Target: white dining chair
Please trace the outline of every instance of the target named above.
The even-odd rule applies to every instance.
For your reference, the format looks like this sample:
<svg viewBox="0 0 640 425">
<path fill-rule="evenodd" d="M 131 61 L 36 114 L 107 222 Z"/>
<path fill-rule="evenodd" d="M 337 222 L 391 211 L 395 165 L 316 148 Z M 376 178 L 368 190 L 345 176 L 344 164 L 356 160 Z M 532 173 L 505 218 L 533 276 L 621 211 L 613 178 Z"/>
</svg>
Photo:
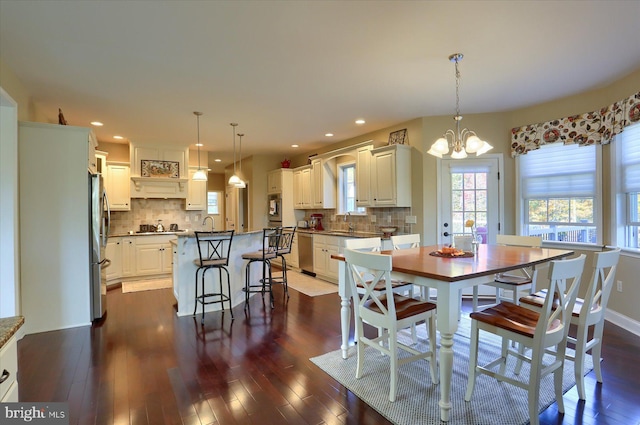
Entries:
<svg viewBox="0 0 640 425">
<path fill-rule="evenodd" d="M 402 235 L 391 235 L 390 240 L 394 250 L 414 248 L 420 247 L 421 241 L 420 234 L 406 234 Z M 430 288 L 424 286 L 420 288 L 421 292 L 421 300 L 432 300 L 429 293 Z"/>
<path fill-rule="evenodd" d="M 587 351 L 591 350 L 594 368 L 598 382 L 603 383 L 600 365 L 605 312 L 613 284 L 620 253 L 620 247 L 607 251 L 594 253 L 592 276 L 584 298 L 577 298 L 572 312 L 571 323 L 577 326 L 576 337 L 567 336 L 567 341 L 575 345 L 575 355 L 565 354 L 566 358 L 574 361 L 574 372 L 579 398 L 585 401 L 584 368 L 584 362 Z M 520 299 L 523 306 L 533 308 L 539 311 L 543 306 L 547 291 L 543 290 Z M 592 337 L 589 338 L 589 327 L 593 327 Z"/>
<path fill-rule="evenodd" d="M 355 250 L 369 252 L 379 252 L 382 246 L 381 237 L 374 237 L 372 238 L 357 238 L 345 239 L 344 244 L 345 248 Z M 413 283 L 400 281 L 395 279 L 391 281 L 391 287 L 393 292 L 407 295 L 412 298 L 413 296 Z M 386 289 L 385 282 L 379 282 L 378 286 L 374 289 L 383 293 Z M 417 336 L 415 326 L 412 326 L 412 338 L 414 343 L 417 343 Z M 358 285 L 357 289 L 359 293 L 364 293 L 364 288 Z"/>
<path fill-rule="evenodd" d="M 494 304 L 480 306 L 486 308 L 496 305 L 502 301 L 510 301 L 517 305 L 519 304 L 519 300 L 522 295 L 522 291 L 528 291 L 528 295 L 534 293 L 536 289 L 537 270 L 535 266 L 519 269 L 512 272 L 496 274 L 493 282 L 486 283 L 487 285 L 495 287 L 496 300 Z M 533 236 L 505 235 L 496 235 L 496 242 L 498 245 L 540 248 L 542 244 L 542 238 Z M 474 286 L 473 290 L 472 309 L 475 313 L 480 308 L 478 304 L 479 299 L 478 292 L 478 286 Z M 511 291 L 509 297 L 504 291 Z"/>
<path fill-rule="evenodd" d="M 553 373 L 556 400 L 559 413 L 564 413 L 562 382 L 567 337 L 571 315 L 580 283 L 586 256 L 583 254 L 573 259 L 552 261 L 549 270 L 550 285 L 540 312 L 509 302 L 502 302 L 496 306 L 469 314 L 472 321 L 471 328 L 470 357 L 468 383 L 464 401 L 470 402 L 473 394 L 477 375 L 484 374 L 528 391 L 528 406 L 531 425 L 539 425 L 539 401 L 540 381 L 545 376 Z M 482 366 L 478 365 L 479 330 L 502 336 L 502 348 L 500 357 Z M 515 379 L 505 374 L 508 355 L 517 358 L 515 373 L 519 372 L 521 362 L 525 361 L 530 364 L 530 373 L 528 379 Z M 542 359 L 546 350 L 554 347 L 554 359 L 543 364 Z M 519 344 L 518 351 L 511 350 L 509 341 L 514 341 Z M 530 357 L 525 356 L 525 347 L 530 349 Z"/>
<path fill-rule="evenodd" d="M 389 255 L 345 249 L 344 253 L 347 270 L 351 277 L 349 281 L 356 318 L 357 348 L 357 358 L 356 379 L 362 378 L 364 370 L 366 345 L 371 347 L 390 357 L 390 378 L 389 401 L 394 402 L 396 398 L 398 382 L 398 368 L 403 364 L 422 359 L 429 359 L 431 382 L 436 385 L 439 379 L 436 368 L 436 327 L 435 320 L 436 304 L 422 301 L 396 294 L 392 290 L 390 273 L 392 269 L 392 257 Z M 428 351 L 421 352 L 403 343 L 398 340 L 398 331 L 415 325 L 424 321 L 428 338 Z M 384 331 L 375 338 L 366 338 L 363 326 L 365 322 Z M 398 356 L 399 349 L 408 352 L 408 356 Z M 376 289 L 382 283 L 386 290 L 382 292 Z M 357 286 L 364 288 L 364 294 L 357 291 Z"/>
</svg>

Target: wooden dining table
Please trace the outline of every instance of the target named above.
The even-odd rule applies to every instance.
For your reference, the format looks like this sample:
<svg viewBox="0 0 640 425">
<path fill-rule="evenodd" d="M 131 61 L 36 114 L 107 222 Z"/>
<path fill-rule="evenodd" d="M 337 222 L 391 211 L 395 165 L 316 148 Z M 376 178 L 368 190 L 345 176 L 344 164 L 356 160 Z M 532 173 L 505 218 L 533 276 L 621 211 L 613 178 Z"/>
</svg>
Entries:
<svg viewBox="0 0 640 425">
<path fill-rule="evenodd" d="M 462 257 L 445 257 L 433 255 L 443 247 L 438 245 L 379 252 L 392 257 L 392 278 L 437 290 L 437 329 L 440 334 L 439 365 L 440 375 L 440 413 L 442 421 L 448 421 L 452 404 L 450 400 L 453 361 L 455 349 L 453 336 L 457 329 L 460 311 L 460 296 L 462 289 L 492 282 L 495 274 L 530 266 L 543 264 L 553 260 L 560 260 L 575 253 L 570 250 L 491 245 L 482 244 L 475 255 Z M 339 295 L 341 299 L 341 308 L 342 358 L 347 358 L 350 323 L 351 286 L 348 282 L 351 277 L 347 271 L 343 254 L 335 254 L 330 257 L 339 261 Z"/>
</svg>

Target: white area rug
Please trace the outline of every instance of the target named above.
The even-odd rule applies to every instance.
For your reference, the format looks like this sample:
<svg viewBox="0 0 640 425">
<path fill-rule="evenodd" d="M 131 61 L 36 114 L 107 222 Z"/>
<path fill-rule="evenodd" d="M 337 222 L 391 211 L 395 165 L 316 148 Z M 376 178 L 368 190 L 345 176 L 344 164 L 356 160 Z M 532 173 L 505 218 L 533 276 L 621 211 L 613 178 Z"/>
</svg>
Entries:
<svg viewBox="0 0 640 425">
<path fill-rule="evenodd" d="M 127 293 L 169 288 L 173 287 L 172 278 L 165 278 L 163 279 L 155 279 L 132 281 L 122 282 L 122 293 Z"/>
<path fill-rule="evenodd" d="M 394 403 L 388 402 L 389 380 L 389 359 L 373 349 L 367 347 L 365 355 L 366 361 L 362 378 L 355 379 L 356 360 L 356 347 L 350 347 L 348 359 L 342 360 L 341 349 L 310 359 L 314 363 L 389 420 L 398 425 L 441 424 L 439 407 L 440 385 L 432 385 L 427 361 L 413 362 L 400 367 L 397 397 Z M 490 425 L 522 425 L 529 423 L 527 391 L 482 375 L 478 376 L 472 400 L 468 403 L 464 401 L 467 383 L 470 321 L 467 315 L 461 321 L 460 328 L 454 337 L 455 352 L 453 369 L 451 398 L 453 406 L 449 424 Z M 480 357 L 479 364 L 483 364 L 499 355 L 500 351 L 499 339 L 481 331 L 479 347 Z M 544 410 L 555 401 L 552 375 L 546 377 L 541 384 L 539 411 Z M 563 380 L 563 393 L 575 385 L 573 361 L 565 361 Z M 424 342 L 426 333 L 423 325 L 419 325 L 419 335 Z M 589 355 L 584 369 L 588 373 L 593 368 Z M 520 377 L 528 377 L 529 369 L 526 363 L 521 372 Z M 410 344 L 410 333 L 403 330 L 405 342 Z M 507 367 L 513 369 L 514 362 L 510 356 Z M 424 350 L 424 344 L 418 342 L 423 346 L 418 349 Z"/>
<path fill-rule="evenodd" d="M 338 289 L 338 285 L 323 281 L 304 274 L 289 270 L 287 271 L 288 287 L 312 297 L 334 293 L 337 293 Z"/>
</svg>

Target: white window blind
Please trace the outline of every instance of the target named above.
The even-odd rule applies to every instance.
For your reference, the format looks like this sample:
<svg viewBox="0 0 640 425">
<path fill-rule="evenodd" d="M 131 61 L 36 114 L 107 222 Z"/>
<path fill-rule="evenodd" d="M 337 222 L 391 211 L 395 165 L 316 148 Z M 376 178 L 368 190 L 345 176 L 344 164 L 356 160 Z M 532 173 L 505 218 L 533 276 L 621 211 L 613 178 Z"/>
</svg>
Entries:
<svg viewBox="0 0 640 425">
<path fill-rule="evenodd" d="M 522 195 L 524 199 L 543 198 L 584 197 L 596 197 L 596 150 L 595 146 L 564 145 L 560 143 L 543 146 L 539 149 L 528 153 L 519 157 L 522 180 Z"/>
<path fill-rule="evenodd" d="M 640 123 L 626 128 L 617 138 L 616 142 L 621 143 L 620 149 L 621 155 L 622 188 L 624 193 L 636 192 L 640 192 Z"/>
</svg>

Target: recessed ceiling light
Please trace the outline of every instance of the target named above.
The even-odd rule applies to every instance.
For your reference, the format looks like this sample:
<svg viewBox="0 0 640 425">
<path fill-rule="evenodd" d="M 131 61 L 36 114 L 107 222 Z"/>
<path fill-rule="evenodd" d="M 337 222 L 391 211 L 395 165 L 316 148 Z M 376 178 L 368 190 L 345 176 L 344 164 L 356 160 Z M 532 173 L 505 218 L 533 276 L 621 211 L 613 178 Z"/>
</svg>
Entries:
<svg viewBox="0 0 640 425">
<path fill-rule="evenodd" d="M 98 127 L 104 126 L 103 125 L 103 123 L 98 121 L 93 121 L 92 120 L 91 125 Z"/>
<path fill-rule="evenodd" d="M 363 119 L 358 119 L 354 122 L 358 125 L 361 125 L 365 123 L 365 120 Z"/>
<path fill-rule="evenodd" d="M 116 135 L 112 137 L 115 139 L 120 140 L 124 139 L 123 136 Z"/>
<path fill-rule="evenodd" d="M 292 144 L 291 147 L 293 148 L 297 148 L 300 146 L 297 144 Z"/>
<path fill-rule="evenodd" d="M 216 162 L 221 162 L 221 159 L 217 158 L 213 161 Z"/>
<path fill-rule="evenodd" d="M 200 147 L 205 146 L 201 143 L 196 143 L 195 145 L 196 147 Z"/>
<path fill-rule="evenodd" d="M 325 136 L 328 137 L 332 137 L 335 135 L 332 133 L 326 133 Z"/>
</svg>

